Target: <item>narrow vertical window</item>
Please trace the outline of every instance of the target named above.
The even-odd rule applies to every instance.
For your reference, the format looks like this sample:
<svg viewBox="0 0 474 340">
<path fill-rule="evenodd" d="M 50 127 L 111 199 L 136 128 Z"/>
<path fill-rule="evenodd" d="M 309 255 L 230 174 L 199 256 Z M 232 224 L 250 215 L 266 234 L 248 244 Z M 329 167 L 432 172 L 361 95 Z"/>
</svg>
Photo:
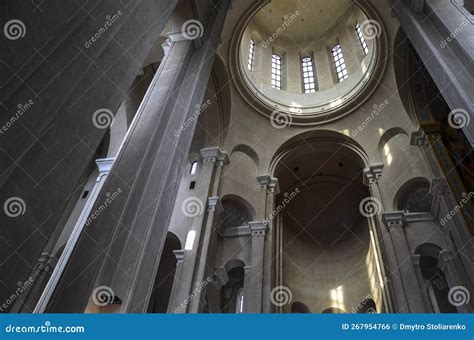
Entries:
<svg viewBox="0 0 474 340">
<path fill-rule="evenodd" d="M 194 161 L 191 166 L 190 174 L 192 175 L 196 174 L 197 168 L 197 161 Z"/>
<path fill-rule="evenodd" d="M 251 37 L 249 45 L 248 63 L 248 69 L 249 71 L 253 71 L 253 67 L 255 55 L 255 43 L 253 39 Z"/>
<path fill-rule="evenodd" d="M 362 48 L 364 55 L 367 55 L 369 50 L 366 42 L 360 25 L 358 21 L 357 20 L 355 27 L 355 31 L 356 33 Z"/>
<path fill-rule="evenodd" d="M 332 47 L 332 54 L 335 65 L 338 81 L 341 82 L 346 79 L 348 78 L 348 74 L 347 69 L 343 55 L 341 45 L 338 43 Z"/>
<path fill-rule="evenodd" d="M 281 58 L 280 56 L 276 54 L 272 54 L 272 67 L 271 86 L 277 90 L 281 90 Z"/>
<path fill-rule="evenodd" d="M 301 60 L 302 77 L 303 81 L 303 92 L 306 93 L 312 93 L 316 92 L 316 87 L 315 76 L 313 60 L 311 57 L 303 57 Z"/>
</svg>

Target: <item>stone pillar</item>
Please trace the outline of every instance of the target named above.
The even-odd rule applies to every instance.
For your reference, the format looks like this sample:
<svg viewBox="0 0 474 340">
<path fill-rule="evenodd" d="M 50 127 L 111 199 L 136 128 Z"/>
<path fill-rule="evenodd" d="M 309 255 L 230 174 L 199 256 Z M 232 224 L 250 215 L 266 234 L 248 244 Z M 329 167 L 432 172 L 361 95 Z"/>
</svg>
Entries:
<svg viewBox="0 0 474 340">
<path fill-rule="evenodd" d="M 382 218 L 390 233 L 392 241 L 394 246 L 396 258 L 401 276 L 401 278 L 408 303 L 408 311 L 412 313 L 421 313 L 425 312 L 424 303 L 420 289 L 417 276 L 412 262 L 412 258 L 403 228 L 405 223 L 404 214 L 401 210 L 396 212 L 389 212 L 383 213 Z M 402 311 L 406 308 L 404 306 L 400 306 Z"/>
<path fill-rule="evenodd" d="M 250 310 L 251 304 L 250 300 L 251 296 L 251 266 L 244 266 L 244 313 L 252 313 L 251 308 Z"/>
<path fill-rule="evenodd" d="M 67 265 L 85 226 L 90 224 L 92 221 L 92 214 L 94 205 L 95 205 L 100 192 L 111 169 L 115 159 L 113 158 L 107 158 L 105 159 L 97 159 L 96 162 L 99 172 L 95 185 L 90 193 L 84 208 L 77 221 L 54 270 L 35 308 L 34 313 L 43 313 L 45 310 L 52 296 Z"/>
<path fill-rule="evenodd" d="M 198 312 L 201 300 L 201 287 L 205 279 L 203 276 L 207 263 L 201 261 L 206 261 L 208 252 L 209 244 L 214 218 L 215 207 L 219 199 L 215 196 L 210 197 L 218 187 L 214 185 L 216 181 L 218 182 L 221 180 L 215 176 L 220 175 L 222 166 L 228 163 L 228 155 L 216 147 L 206 148 L 201 150 L 202 165 L 195 197 L 190 197 L 189 204 L 193 204 L 197 201 L 203 208 L 207 202 L 208 211 L 193 217 L 191 227 L 189 232 L 194 232 L 194 244 L 190 245 L 190 249 L 185 249 L 182 272 L 182 281 L 175 302 L 179 305 L 191 295 L 194 296 L 189 305 L 189 310 L 180 310 L 181 313 L 190 312 Z M 183 204 L 182 210 L 187 210 L 186 204 Z"/>
<path fill-rule="evenodd" d="M 266 237 L 266 242 L 264 258 L 263 281 L 263 290 L 262 313 L 271 313 L 273 308 L 270 299 L 271 290 L 274 285 L 274 274 L 276 271 L 276 262 L 274 261 L 276 254 L 276 248 L 277 244 L 276 239 L 277 234 L 276 231 L 277 226 L 276 223 L 277 219 L 273 216 L 275 201 L 275 195 L 279 193 L 279 188 L 278 179 L 269 175 L 262 175 L 257 177 L 258 184 L 260 184 L 265 196 L 265 206 L 264 219 L 268 221 L 268 231 Z"/>
<path fill-rule="evenodd" d="M 391 237 L 382 220 L 381 216 L 381 212 L 385 210 L 384 205 L 378 182 L 382 174 L 384 163 L 376 163 L 363 170 L 364 175 L 363 180 L 365 185 L 369 187 L 372 196 L 373 206 L 375 207 L 373 212 L 369 212 L 369 224 L 374 237 L 376 251 L 379 253 L 381 261 L 381 274 L 383 282 L 380 282 L 382 290 L 385 310 L 386 312 L 405 311 L 405 310 L 400 311 L 398 306 L 407 306 L 407 301 L 401 280 L 398 266 L 396 261 L 394 248 Z"/>
<path fill-rule="evenodd" d="M 247 299 L 248 309 L 245 310 L 249 313 L 262 313 L 262 301 L 263 285 L 264 267 L 265 239 L 268 228 L 268 221 L 255 221 L 249 223 L 251 231 L 252 244 L 251 249 L 251 261 L 250 276 Z"/>
<path fill-rule="evenodd" d="M 146 311 L 150 298 L 178 188 L 181 168 L 186 159 L 196 126 L 196 108 L 202 103 L 213 65 L 214 58 L 229 4 L 229 0 L 223 0 L 211 8 L 210 19 L 203 34 L 191 37 L 187 34 L 177 33 L 170 36 L 170 46 L 135 117 L 100 196 L 99 201 L 104 192 L 113 190 L 118 187 L 125 187 L 123 194 L 86 229 L 87 235 L 80 239 L 71 262 L 66 269 L 54 296 L 50 311 L 61 312 L 80 312 L 84 310 L 94 287 L 107 285 L 122 302 L 120 312 L 137 313 Z"/>
<path fill-rule="evenodd" d="M 172 289 L 167 310 L 167 313 L 179 313 L 180 306 L 175 304 L 177 293 L 181 284 L 181 280 L 182 274 L 181 272 L 184 253 L 184 250 L 174 250 L 173 252 L 177 260 Z"/>
<path fill-rule="evenodd" d="M 413 254 L 412 257 L 412 262 L 415 270 L 420 291 L 423 299 L 425 310 L 425 312 L 429 313 L 433 312 L 429 296 L 427 290 L 425 286 L 425 280 L 424 280 L 420 266 L 420 261 L 421 255 L 417 254 Z"/>
</svg>

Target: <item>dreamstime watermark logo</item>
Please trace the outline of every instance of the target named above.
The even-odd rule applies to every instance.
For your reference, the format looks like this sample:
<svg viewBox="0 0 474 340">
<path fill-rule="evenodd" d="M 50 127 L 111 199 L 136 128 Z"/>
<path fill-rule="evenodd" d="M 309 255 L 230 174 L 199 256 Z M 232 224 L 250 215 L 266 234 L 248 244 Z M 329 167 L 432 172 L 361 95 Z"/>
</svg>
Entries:
<svg viewBox="0 0 474 340">
<path fill-rule="evenodd" d="M 378 21 L 374 20 L 367 20 L 361 23 L 361 29 L 364 34 L 364 36 L 366 40 L 371 40 L 377 38 L 381 35 L 382 30 L 382 26 L 381 25 Z"/>
<path fill-rule="evenodd" d="M 182 33 L 184 38 L 188 40 L 193 40 L 201 38 L 203 36 L 204 30 L 203 24 L 199 21 L 194 19 L 190 19 L 183 23 L 181 30 Z"/>
<path fill-rule="evenodd" d="M 297 9 L 293 14 L 289 15 L 284 15 L 283 18 L 283 22 L 272 35 L 265 40 L 264 40 L 262 45 L 264 49 L 265 48 L 266 48 L 278 38 L 289 26 L 295 22 L 297 18 L 300 14 L 300 13 Z"/>
<path fill-rule="evenodd" d="M 268 217 L 268 220 L 274 219 L 277 215 L 281 213 L 287 206 L 300 192 L 299 188 L 295 188 L 295 190 L 290 193 L 285 192 L 283 195 L 284 197 L 280 204 L 276 207 Z"/>
<path fill-rule="evenodd" d="M 92 117 L 92 121 L 94 126 L 99 129 L 105 129 L 109 127 L 113 122 L 114 118 L 113 112 L 111 110 L 104 108 L 102 108 L 95 111 Z"/>
<path fill-rule="evenodd" d="M 114 299 L 114 293 L 111 287 L 105 286 L 100 286 L 95 288 L 92 294 L 92 300 L 94 304 L 100 307 L 101 307 L 112 304 Z"/>
<path fill-rule="evenodd" d="M 450 220 L 461 211 L 462 208 L 472 200 L 474 196 L 474 192 L 473 192 L 466 193 L 462 193 L 463 198 L 461 200 L 446 216 L 440 219 L 440 224 L 444 226 Z"/>
<path fill-rule="evenodd" d="M 193 122 L 199 118 L 199 117 L 212 103 L 208 98 L 202 105 L 196 104 L 194 114 L 185 121 L 178 129 L 174 131 L 174 135 L 177 139 L 179 137 L 181 133 L 185 131 Z"/>
<path fill-rule="evenodd" d="M 17 105 L 17 110 L 13 116 L 0 128 L 0 135 L 2 135 L 20 119 L 23 114 L 27 112 L 31 107 L 34 103 L 32 99 L 29 99 L 26 103 Z"/>
<path fill-rule="evenodd" d="M 9 197 L 4 203 L 4 211 L 7 216 L 10 217 L 14 218 L 24 214 L 26 211 L 26 206 L 25 202 L 22 198 L 18 197 Z"/>
<path fill-rule="evenodd" d="M 449 290 L 448 297 L 448 302 L 454 306 L 458 307 L 469 303 L 470 299 L 470 293 L 468 289 L 466 287 L 462 286 L 454 286 Z"/>
<path fill-rule="evenodd" d="M 290 114 L 278 110 L 274 110 L 276 111 L 273 111 L 270 117 L 270 121 L 272 126 L 277 129 L 282 129 L 287 127 L 291 125 L 292 121 L 292 118 Z"/>
<path fill-rule="evenodd" d="M 351 131 L 351 136 L 354 138 L 361 132 L 379 115 L 390 103 L 390 102 L 387 98 L 385 101 L 380 104 L 374 104 L 370 115 L 355 129 Z"/>
<path fill-rule="evenodd" d="M 376 216 L 377 215 L 381 212 L 382 208 L 381 202 L 376 198 L 374 197 L 366 197 L 360 202 L 359 207 L 360 214 L 367 218 Z"/>
<path fill-rule="evenodd" d="M 13 294 L 8 297 L 2 305 L 0 305 L 0 312 L 2 312 L 6 310 L 10 305 L 14 303 L 14 302 L 33 282 L 34 281 L 32 277 L 29 277 L 27 281 L 23 282 L 18 282 L 17 285 L 18 286 Z"/>
<path fill-rule="evenodd" d="M 273 305 L 278 306 L 280 307 L 291 303 L 293 299 L 292 291 L 287 287 L 285 286 L 278 286 L 274 288 L 273 288 L 270 293 L 270 300 Z"/>
<path fill-rule="evenodd" d="M 24 37 L 26 33 L 26 27 L 24 23 L 21 20 L 17 19 L 13 19 L 9 21 L 4 25 L 4 34 L 7 39 L 12 40 L 17 40 Z"/>
<path fill-rule="evenodd" d="M 181 209 L 184 215 L 188 217 L 194 217 L 198 216 L 202 214 L 204 210 L 204 205 L 202 201 L 199 198 L 195 197 L 187 197 L 183 202 L 181 206 Z"/>
<path fill-rule="evenodd" d="M 376 313 L 376 309 L 370 306 L 370 307 L 365 308 L 367 304 L 368 304 L 375 300 L 373 299 L 372 295 L 369 294 L 361 301 L 355 306 L 352 309 L 352 313 L 358 313 L 362 310 L 366 313 L 371 314 Z"/>
<path fill-rule="evenodd" d="M 466 110 L 462 109 L 456 109 L 452 111 L 451 111 L 448 116 L 448 123 L 452 128 L 457 129 L 461 129 L 468 126 L 470 123 L 470 119 L 471 119 L 470 115 Z"/>
<path fill-rule="evenodd" d="M 209 284 L 213 282 L 212 278 L 211 277 L 207 277 L 204 281 L 200 282 L 198 282 L 193 290 L 193 291 L 180 305 L 174 308 L 174 313 L 178 313 L 185 309 L 187 305 L 197 297 Z"/>
<path fill-rule="evenodd" d="M 455 28 L 446 39 L 442 40 L 440 44 L 441 49 L 442 48 L 445 48 L 449 43 L 453 41 L 454 38 L 464 30 L 464 27 L 468 25 L 468 22 L 465 20 L 463 20 L 460 25 L 460 26 Z"/>
<path fill-rule="evenodd" d="M 91 224 L 93 220 L 94 220 L 104 211 L 112 204 L 114 200 L 116 200 L 119 195 L 123 192 L 121 188 L 118 188 L 117 190 L 112 193 L 108 192 L 106 194 L 106 198 L 102 204 L 90 215 L 85 224 L 87 226 Z"/>
<path fill-rule="evenodd" d="M 120 10 L 115 13 L 115 14 L 106 16 L 106 20 L 103 26 L 97 30 L 97 32 L 92 35 L 89 39 L 89 40 L 85 41 L 84 45 L 86 49 L 90 48 L 101 36 L 107 32 L 109 28 L 113 26 L 113 24 L 117 22 L 123 14 Z"/>
</svg>

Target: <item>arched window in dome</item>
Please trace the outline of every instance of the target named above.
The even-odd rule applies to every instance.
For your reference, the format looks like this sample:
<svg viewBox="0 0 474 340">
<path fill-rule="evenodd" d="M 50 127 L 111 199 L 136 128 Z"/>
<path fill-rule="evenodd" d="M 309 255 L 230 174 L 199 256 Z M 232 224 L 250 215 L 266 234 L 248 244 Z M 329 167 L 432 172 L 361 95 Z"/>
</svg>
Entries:
<svg viewBox="0 0 474 340">
<path fill-rule="evenodd" d="M 255 56 L 255 43 L 253 39 L 254 38 L 251 38 L 249 44 L 248 63 L 248 69 L 249 71 L 253 71 L 254 62 Z"/>
<path fill-rule="evenodd" d="M 273 53 L 272 56 L 272 67 L 271 86 L 277 90 L 281 90 L 281 57 L 277 54 Z"/>
<path fill-rule="evenodd" d="M 357 20 L 355 27 L 355 31 L 356 33 L 362 48 L 364 55 L 367 55 L 369 50 L 365 39 L 359 22 Z"/>
<path fill-rule="evenodd" d="M 340 43 L 337 43 L 337 44 L 333 46 L 331 50 L 335 66 L 335 68 L 337 76 L 339 82 L 341 82 L 348 78 L 348 74 L 347 69 L 343 55 L 342 50 Z"/>
<path fill-rule="evenodd" d="M 309 56 L 308 56 L 301 58 L 301 65 L 303 85 L 303 92 L 306 93 L 312 93 L 316 92 L 317 88 L 316 87 L 316 75 L 315 77 L 313 58 Z"/>
</svg>

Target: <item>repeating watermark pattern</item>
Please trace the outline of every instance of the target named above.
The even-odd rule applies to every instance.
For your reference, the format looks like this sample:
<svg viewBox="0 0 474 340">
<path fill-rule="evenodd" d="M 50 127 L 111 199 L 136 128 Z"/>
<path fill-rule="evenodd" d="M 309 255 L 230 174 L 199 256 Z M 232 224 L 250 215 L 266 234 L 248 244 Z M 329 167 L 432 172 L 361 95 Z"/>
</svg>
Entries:
<svg viewBox="0 0 474 340">
<path fill-rule="evenodd" d="M 380 104 L 374 104 L 371 113 L 357 128 L 352 130 L 351 133 L 352 137 L 354 138 L 360 133 L 378 116 L 390 103 L 390 102 L 387 98 L 385 101 Z"/>
<path fill-rule="evenodd" d="M 203 36 L 204 30 L 203 24 L 198 20 L 194 19 L 190 19 L 183 23 L 181 30 L 182 33 L 184 38 L 188 40 L 193 40 L 201 38 Z"/>
<path fill-rule="evenodd" d="M 287 287 L 285 286 L 278 286 L 274 288 L 273 288 L 270 293 L 270 300 L 273 305 L 280 307 L 291 303 L 293 299 L 292 291 Z"/>
<path fill-rule="evenodd" d="M 14 302 L 34 281 L 32 277 L 29 277 L 27 281 L 23 282 L 18 282 L 17 284 L 18 286 L 13 294 L 8 297 L 0 306 L 0 312 L 2 312 L 6 310 L 10 305 L 14 303 Z"/>
<path fill-rule="evenodd" d="M 299 188 L 295 188 L 295 190 L 290 193 L 285 192 L 283 195 L 284 197 L 280 204 L 276 207 L 268 217 L 267 219 L 269 220 L 273 219 L 284 210 L 287 206 L 300 192 Z"/>
<path fill-rule="evenodd" d="M 287 28 L 296 21 L 297 17 L 301 14 L 300 13 L 297 9 L 293 14 L 283 16 L 283 23 L 279 26 L 275 32 L 265 40 L 264 40 L 262 45 L 264 49 L 265 48 L 266 48 L 274 42 L 280 35 L 284 33 Z"/>
<path fill-rule="evenodd" d="M 26 27 L 24 23 L 21 20 L 17 19 L 13 19 L 9 21 L 4 25 L 4 34 L 7 39 L 12 40 L 17 40 L 24 37 L 26 33 Z"/>
<path fill-rule="evenodd" d="M 89 216 L 85 224 L 87 226 L 91 224 L 100 214 L 108 208 L 119 195 L 123 192 L 121 188 L 118 188 L 117 190 L 112 193 L 108 192 L 106 194 L 106 198 L 102 204 Z"/>
<path fill-rule="evenodd" d="M 462 286 L 453 286 L 449 291 L 448 296 L 448 300 L 453 306 L 457 307 L 468 304 L 470 300 L 470 293 L 468 289 L 466 287 Z"/>
<path fill-rule="evenodd" d="M 366 197 L 360 202 L 359 207 L 360 214 L 368 218 L 373 217 L 377 215 L 381 212 L 382 208 L 382 204 L 381 203 L 377 198 L 373 197 Z"/>
<path fill-rule="evenodd" d="M 204 281 L 197 283 L 193 291 L 181 304 L 174 308 L 174 313 L 179 313 L 184 310 L 186 309 L 187 305 L 197 297 L 209 284 L 213 282 L 212 278 L 211 277 L 207 277 Z"/>
<path fill-rule="evenodd" d="M 13 126 L 23 115 L 25 113 L 29 110 L 34 103 L 33 99 L 29 99 L 26 103 L 22 104 L 18 104 L 17 109 L 17 110 L 13 116 L 0 128 L 0 135 L 2 135 L 6 132 L 7 132 L 9 128 Z"/>
<path fill-rule="evenodd" d="M 292 121 L 292 117 L 291 115 L 281 111 L 277 110 L 273 111 L 270 117 L 270 121 L 272 126 L 277 129 L 282 129 L 287 127 L 291 125 Z"/>
<path fill-rule="evenodd" d="M 113 112 L 111 110 L 104 108 L 102 108 L 95 111 L 92 118 L 92 121 L 95 127 L 99 129 L 105 129 L 109 127 L 113 122 L 114 118 Z"/>
<path fill-rule="evenodd" d="M 457 129 L 461 129 L 468 126 L 470 124 L 470 120 L 471 118 L 469 114 L 466 110 L 462 109 L 456 109 L 452 111 L 451 111 L 448 116 L 448 123 L 452 128 Z"/>
<path fill-rule="evenodd" d="M 86 41 L 85 41 L 84 45 L 86 49 L 90 48 L 95 42 L 99 40 L 101 36 L 107 32 L 109 28 L 113 26 L 120 18 L 123 14 L 120 10 L 115 13 L 115 14 L 106 16 L 106 20 L 103 26 L 98 29 L 96 33 L 95 33 Z"/>
<path fill-rule="evenodd" d="M 4 203 L 4 211 L 7 216 L 10 217 L 14 218 L 24 214 L 26 211 L 26 204 L 24 200 L 22 198 L 18 197 L 9 197 Z"/>
<path fill-rule="evenodd" d="M 371 40 L 377 38 L 381 35 L 382 30 L 382 26 L 381 25 L 378 21 L 374 20 L 367 20 L 361 23 L 361 28 L 364 34 L 365 39 L 367 40 Z"/>
<path fill-rule="evenodd" d="M 196 104 L 194 114 L 185 121 L 178 129 L 174 131 L 174 135 L 177 139 L 179 137 L 181 133 L 185 131 L 188 127 L 192 125 L 193 122 L 199 118 L 199 117 L 212 103 L 210 99 L 207 99 L 202 105 Z"/>
<path fill-rule="evenodd" d="M 112 304 L 112 303 L 114 299 L 114 292 L 111 287 L 105 286 L 99 286 L 94 289 L 92 296 L 92 300 L 94 304 L 100 307 L 101 307 Z"/>
<path fill-rule="evenodd" d="M 204 210 L 204 205 L 202 201 L 199 198 L 195 197 L 187 197 L 183 202 L 181 206 L 181 209 L 184 215 L 188 217 L 194 217 L 198 216 L 202 214 Z"/>
<path fill-rule="evenodd" d="M 461 211 L 462 208 L 471 201 L 474 196 L 474 192 L 470 192 L 468 193 L 463 193 L 462 195 L 463 197 L 459 203 L 444 217 L 440 219 L 440 224 L 444 226 L 448 223 L 448 220 L 450 220 Z"/>
<path fill-rule="evenodd" d="M 457 35 L 461 33 L 468 24 L 469 23 L 465 20 L 463 20 L 459 26 L 454 29 L 447 38 L 441 41 L 440 46 L 441 48 L 445 48 L 449 43 L 453 41 L 453 40 Z"/>
<path fill-rule="evenodd" d="M 374 300 L 372 296 L 372 295 L 369 294 L 361 301 L 355 306 L 352 309 L 352 313 L 357 313 L 362 309 L 363 309 L 366 304 L 368 304 L 372 299 L 372 301 Z M 376 310 L 372 307 L 368 307 L 364 312 L 369 314 L 376 313 Z"/>
</svg>

